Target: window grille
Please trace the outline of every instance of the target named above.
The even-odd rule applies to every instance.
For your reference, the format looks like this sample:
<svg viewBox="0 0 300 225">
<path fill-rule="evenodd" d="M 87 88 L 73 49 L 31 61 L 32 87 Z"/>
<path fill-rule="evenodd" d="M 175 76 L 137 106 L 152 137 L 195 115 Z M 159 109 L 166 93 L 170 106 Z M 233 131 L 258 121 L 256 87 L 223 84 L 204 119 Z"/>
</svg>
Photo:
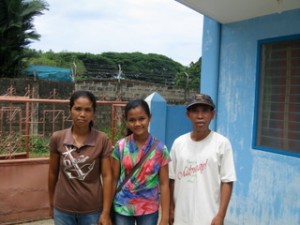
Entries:
<svg viewBox="0 0 300 225">
<path fill-rule="evenodd" d="M 255 147 L 264 150 L 273 151 L 279 153 L 295 155 L 300 157 L 300 36 L 294 39 L 266 42 L 260 43 L 259 48 L 260 60 L 259 82 L 259 86 L 256 121 L 256 134 Z"/>
</svg>

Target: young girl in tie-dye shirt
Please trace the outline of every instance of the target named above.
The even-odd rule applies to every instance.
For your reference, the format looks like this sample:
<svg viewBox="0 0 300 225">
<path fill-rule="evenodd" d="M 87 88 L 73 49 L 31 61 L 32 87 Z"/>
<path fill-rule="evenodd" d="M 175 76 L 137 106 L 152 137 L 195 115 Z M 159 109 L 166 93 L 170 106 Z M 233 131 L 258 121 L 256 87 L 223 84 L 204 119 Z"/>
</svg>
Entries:
<svg viewBox="0 0 300 225">
<path fill-rule="evenodd" d="M 113 207 L 115 218 L 115 225 L 125 224 L 128 225 L 156 225 L 158 221 L 159 202 L 161 205 L 161 217 L 159 225 L 167 225 L 169 218 L 169 198 L 168 163 L 170 159 L 168 149 L 160 140 L 158 146 L 150 154 L 144 162 L 124 185 L 121 190 L 114 196 Z M 125 108 L 125 118 L 128 131 L 128 135 L 117 142 L 112 155 L 113 179 L 113 187 L 117 188 L 131 170 L 139 161 L 146 152 L 150 150 L 156 139 L 148 130 L 151 117 L 149 106 L 143 99 L 136 99 L 128 102 Z"/>
</svg>

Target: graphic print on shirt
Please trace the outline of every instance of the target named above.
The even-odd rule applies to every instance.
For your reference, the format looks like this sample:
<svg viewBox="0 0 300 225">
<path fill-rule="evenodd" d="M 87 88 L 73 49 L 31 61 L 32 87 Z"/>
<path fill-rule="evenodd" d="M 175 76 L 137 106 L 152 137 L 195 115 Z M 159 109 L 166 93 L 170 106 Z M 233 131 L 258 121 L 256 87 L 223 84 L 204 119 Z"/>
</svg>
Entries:
<svg viewBox="0 0 300 225">
<path fill-rule="evenodd" d="M 187 180 L 187 182 L 191 182 L 192 183 L 196 180 L 197 176 L 198 173 L 202 174 L 205 170 L 207 166 L 208 160 L 207 158 L 206 161 L 200 163 L 196 161 L 188 160 L 187 161 L 187 165 L 183 170 L 178 172 L 177 176 L 179 180 L 186 178 Z"/>
<path fill-rule="evenodd" d="M 66 152 L 61 153 L 65 156 L 63 160 L 64 167 L 64 171 L 67 176 L 69 179 L 73 179 L 84 180 L 87 175 L 91 172 L 95 164 L 94 160 L 93 163 L 89 164 L 83 164 L 90 158 L 87 156 L 82 155 L 78 158 L 74 158 L 72 154 L 73 151 L 76 151 L 76 148 L 72 146 L 65 146 L 66 150 Z"/>
</svg>

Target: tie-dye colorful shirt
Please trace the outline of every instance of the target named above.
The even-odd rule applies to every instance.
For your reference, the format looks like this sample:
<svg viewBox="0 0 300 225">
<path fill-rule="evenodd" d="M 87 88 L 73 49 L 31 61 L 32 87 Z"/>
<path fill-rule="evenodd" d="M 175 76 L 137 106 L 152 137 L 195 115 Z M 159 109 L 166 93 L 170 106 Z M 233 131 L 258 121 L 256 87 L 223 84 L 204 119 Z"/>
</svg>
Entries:
<svg viewBox="0 0 300 225">
<path fill-rule="evenodd" d="M 117 213 L 128 216 L 134 216 L 150 214 L 159 210 L 159 172 L 160 168 L 167 165 L 170 160 L 168 148 L 160 141 L 156 148 L 147 158 L 141 167 L 137 169 L 130 179 L 126 182 L 121 191 L 117 193 L 114 199 L 114 209 Z M 111 156 L 121 162 L 120 177 L 118 181 L 118 186 L 125 178 L 125 173 L 128 174 L 145 153 L 150 150 L 152 145 L 155 141 L 155 137 L 150 134 L 143 147 L 139 150 L 133 138 L 133 134 L 118 141 Z"/>
</svg>

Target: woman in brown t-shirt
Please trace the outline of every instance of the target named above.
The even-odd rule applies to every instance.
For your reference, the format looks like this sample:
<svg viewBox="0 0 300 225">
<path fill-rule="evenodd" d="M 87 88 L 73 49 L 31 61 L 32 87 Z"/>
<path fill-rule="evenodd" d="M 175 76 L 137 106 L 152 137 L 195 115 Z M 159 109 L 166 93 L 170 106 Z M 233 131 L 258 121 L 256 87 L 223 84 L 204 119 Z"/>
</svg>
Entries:
<svg viewBox="0 0 300 225">
<path fill-rule="evenodd" d="M 112 186 L 112 176 L 110 162 L 110 157 L 112 149 L 110 141 L 105 133 L 96 130 L 92 128 L 96 106 L 96 98 L 91 92 L 85 91 L 75 91 L 70 99 L 70 111 L 73 122 L 72 127 L 62 130 L 53 133 L 50 142 L 50 159 L 48 185 L 49 190 L 50 210 L 50 214 L 54 219 L 55 225 L 93 225 L 97 224 L 106 225 L 111 225 L 110 214 Z"/>
</svg>

